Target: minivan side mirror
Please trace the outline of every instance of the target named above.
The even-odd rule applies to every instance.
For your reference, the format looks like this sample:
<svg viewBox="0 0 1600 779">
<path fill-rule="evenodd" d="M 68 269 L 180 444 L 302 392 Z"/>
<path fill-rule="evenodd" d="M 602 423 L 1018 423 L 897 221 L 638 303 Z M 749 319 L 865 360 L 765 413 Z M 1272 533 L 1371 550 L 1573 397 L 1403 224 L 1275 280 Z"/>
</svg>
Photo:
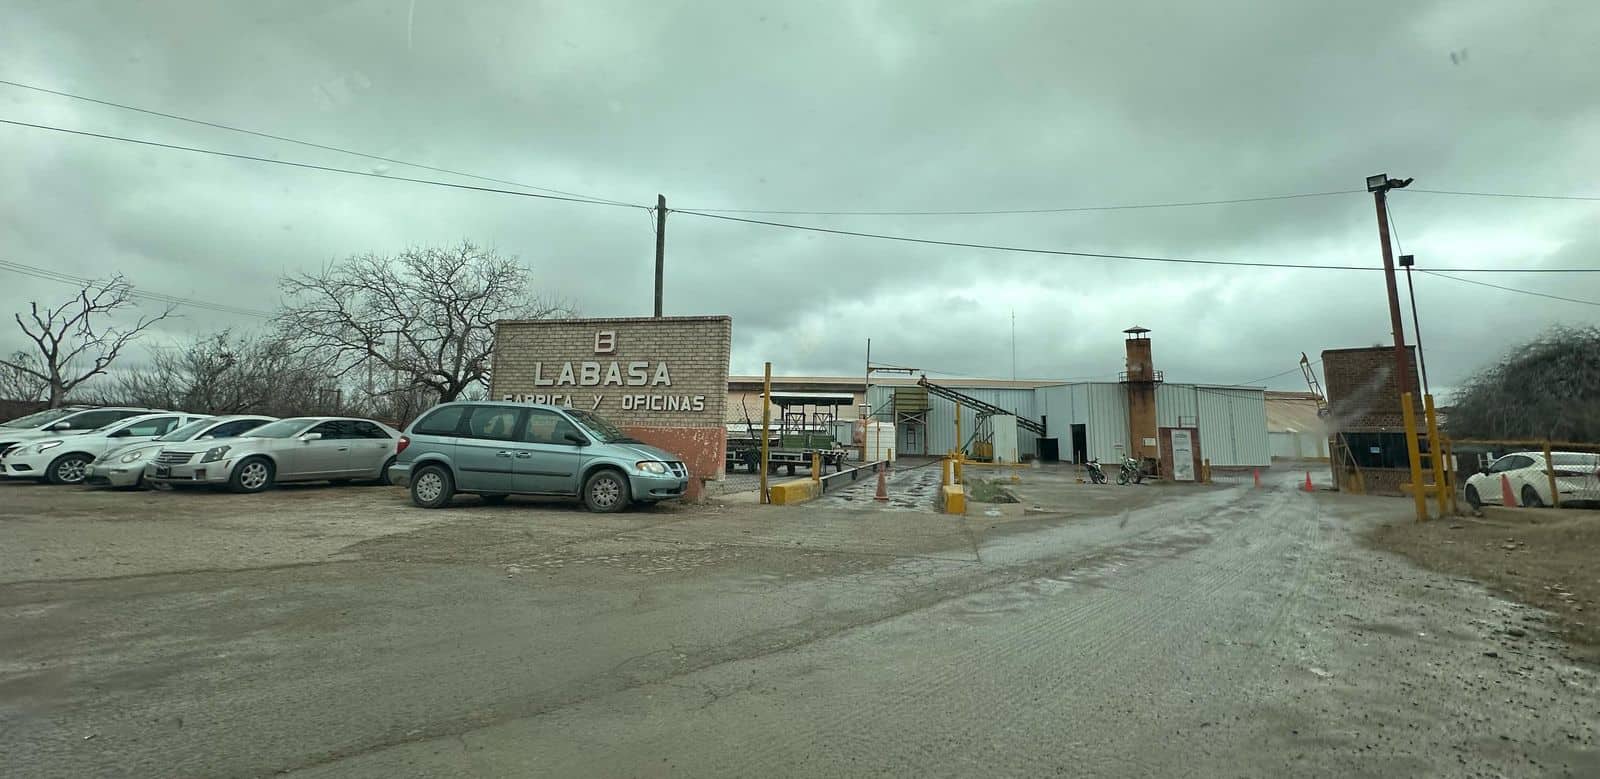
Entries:
<svg viewBox="0 0 1600 779">
<path fill-rule="evenodd" d="M 322 438 L 322 434 L 317 432 L 308 432 L 299 437 L 304 442 L 310 442 L 319 440 Z"/>
<path fill-rule="evenodd" d="M 70 429 L 72 426 L 70 422 L 62 421 L 49 426 L 46 430 L 53 431 L 58 431 Z"/>
<path fill-rule="evenodd" d="M 577 432 L 568 430 L 564 435 L 564 439 L 570 443 L 577 446 L 587 446 L 591 442 L 584 436 Z"/>
</svg>

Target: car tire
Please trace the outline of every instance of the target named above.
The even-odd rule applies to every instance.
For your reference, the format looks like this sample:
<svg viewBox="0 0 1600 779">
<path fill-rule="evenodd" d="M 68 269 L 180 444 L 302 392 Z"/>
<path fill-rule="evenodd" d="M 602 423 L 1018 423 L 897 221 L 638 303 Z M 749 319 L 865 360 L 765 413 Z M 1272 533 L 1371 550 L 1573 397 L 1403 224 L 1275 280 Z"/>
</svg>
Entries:
<svg viewBox="0 0 1600 779">
<path fill-rule="evenodd" d="M 617 470 L 607 468 L 595 471 L 584 482 L 582 497 L 586 508 L 592 512 L 601 513 L 611 513 L 621 511 L 629 506 L 631 502 L 630 490 L 627 478 Z"/>
<path fill-rule="evenodd" d="M 265 457 L 256 456 L 247 458 L 236 465 L 226 485 L 232 493 L 251 494 L 261 492 L 273 487 L 275 476 L 275 466 L 271 460 Z"/>
<path fill-rule="evenodd" d="M 505 503 L 509 496 L 506 494 L 481 494 L 479 497 L 484 504 L 489 505 L 500 505 Z"/>
<path fill-rule="evenodd" d="M 93 458 L 85 454 L 79 453 L 69 453 L 60 456 L 51 462 L 45 473 L 45 479 L 48 483 L 56 485 L 75 484 L 82 484 L 87 476 L 87 469 Z"/>
<path fill-rule="evenodd" d="M 446 468 L 436 465 L 427 465 L 416 471 L 411 479 L 409 490 L 413 504 L 422 508 L 433 509 L 442 508 L 448 505 L 454 497 L 455 487 L 452 475 Z"/>
<path fill-rule="evenodd" d="M 1475 510 L 1479 509 L 1484 505 L 1480 496 L 1474 485 L 1468 485 L 1465 489 L 1465 501 Z"/>
<path fill-rule="evenodd" d="M 1537 491 L 1532 485 L 1525 485 L 1521 493 L 1521 502 L 1522 506 L 1532 508 L 1543 508 L 1544 504 Z"/>
<path fill-rule="evenodd" d="M 389 469 L 396 464 L 396 457 L 391 456 L 384 462 L 379 475 L 375 483 L 380 486 L 391 486 L 393 482 L 389 474 Z"/>
</svg>

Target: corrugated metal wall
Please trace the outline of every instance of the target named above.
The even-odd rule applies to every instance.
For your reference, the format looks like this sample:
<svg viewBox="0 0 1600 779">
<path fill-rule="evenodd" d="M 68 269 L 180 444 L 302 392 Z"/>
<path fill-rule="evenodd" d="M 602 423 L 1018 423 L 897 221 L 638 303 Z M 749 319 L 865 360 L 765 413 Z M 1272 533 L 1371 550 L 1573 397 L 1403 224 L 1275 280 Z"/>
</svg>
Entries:
<svg viewBox="0 0 1600 779">
<path fill-rule="evenodd" d="M 956 448 L 954 424 L 955 404 L 949 400 L 930 394 L 926 441 L 912 441 L 907 438 L 907 431 L 903 425 L 897 431 L 897 454 L 916 455 L 925 451 L 932 456 Z M 1035 409 L 1035 392 L 1031 389 L 1001 389 L 971 388 L 950 384 L 949 388 L 1036 421 L 1040 418 Z M 884 421 L 892 421 L 890 410 L 893 388 L 886 386 L 872 386 L 868 394 L 868 401 L 874 410 L 875 418 Z M 1018 427 L 1018 453 L 1033 455 L 1037 453 L 1036 434 Z M 962 407 L 962 433 L 963 443 L 971 438 L 976 422 L 976 416 L 971 408 Z"/>
<path fill-rule="evenodd" d="M 1220 388 L 1188 385 L 1187 389 L 1195 395 L 1203 456 L 1209 459 L 1213 466 L 1270 466 L 1271 450 L 1267 431 L 1264 391 L 1257 389 Z"/>
</svg>

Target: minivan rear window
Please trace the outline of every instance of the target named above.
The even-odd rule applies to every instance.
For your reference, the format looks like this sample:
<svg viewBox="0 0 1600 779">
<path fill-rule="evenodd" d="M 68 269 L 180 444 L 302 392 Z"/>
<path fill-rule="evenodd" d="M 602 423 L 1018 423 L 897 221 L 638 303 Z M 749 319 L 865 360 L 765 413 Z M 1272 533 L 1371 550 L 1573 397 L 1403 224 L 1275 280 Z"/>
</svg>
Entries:
<svg viewBox="0 0 1600 779">
<path fill-rule="evenodd" d="M 441 407 L 428 414 L 414 425 L 413 431 L 419 434 L 451 436 L 457 434 L 462 416 L 469 407 L 457 405 L 450 405 Z"/>
</svg>

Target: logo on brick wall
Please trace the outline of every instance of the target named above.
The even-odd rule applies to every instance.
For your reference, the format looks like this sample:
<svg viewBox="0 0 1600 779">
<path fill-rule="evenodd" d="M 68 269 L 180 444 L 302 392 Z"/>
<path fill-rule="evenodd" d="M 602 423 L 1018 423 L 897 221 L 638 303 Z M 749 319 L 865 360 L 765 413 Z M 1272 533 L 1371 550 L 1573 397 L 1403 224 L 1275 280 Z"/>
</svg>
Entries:
<svg viewBox="0 0 1600 779">
<path fill-rule="evenodd" d="M 616 336 L 615 331 L 607 330 L 595 332 L 594 347 L 594 354 L 614 354 L 616 351 Z"/>
</svg>

